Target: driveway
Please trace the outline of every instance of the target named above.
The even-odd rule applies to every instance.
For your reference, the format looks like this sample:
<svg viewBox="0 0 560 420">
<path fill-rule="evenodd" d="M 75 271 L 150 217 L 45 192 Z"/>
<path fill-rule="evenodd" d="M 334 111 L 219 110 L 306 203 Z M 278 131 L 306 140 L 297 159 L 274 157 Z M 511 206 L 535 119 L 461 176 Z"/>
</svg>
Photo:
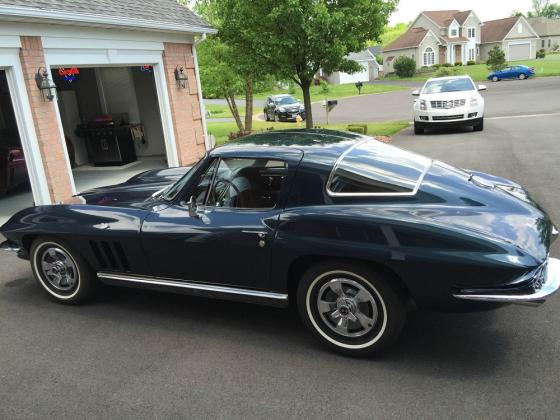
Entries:
<svg viewBox="0 0 560 420">
<path fill-rule="evenodd" d="M 486 100 L 486 116 L 504 116 L 525 114 L 560 113 L 560 77 L 541 77 L 522 81 L 516 80 L 512 81 L 490 82 L 486 83 L 487 91 L 482 93 Z M 338 105 L 330 114 L 329 119 L 331 123 L 359 122 L 397 120 L 412 120 L 412 90 L 421 87 L 421 83 L 410 86 L 408 90 L 398 91 L 340 99 Z M 321 104 L 313 104 L 313 113 L 315 122 L 323 124 L 326 120 L 325 111 Z"/>
<path fill-rule="evenodd" d="M 304 330 L 295 313 L 284 310 L 128 289 L 107 288 L 93 304 L 77 307 L 54 304 L 46 298 L 32 279 L 28 264 L 7 254 L 0 258 L 0 418 L 277 418 L 281 419 L 322 418 L 557 418 L 560 407 L 560 322 L 560 295 L 538 308 L 513 306 L 490 312 L 469 314 L 412 313 L 401 340 L 391 351 L 375 359 L 357 360 L 330 353 L 314 341 Z M 554 117 L 489 119 L 483 133 L 455 132 L 415 136 L 407 129 L 394 139 L 395 144 L 464 167 L 492 172 L 524 183 L 549 211 L 554 220 L 560 223 L 560 173 L 558 169 L 560 118 Z M 553 256 L 560 257 L 560 244 L 555 245 Z"/>
</svg>

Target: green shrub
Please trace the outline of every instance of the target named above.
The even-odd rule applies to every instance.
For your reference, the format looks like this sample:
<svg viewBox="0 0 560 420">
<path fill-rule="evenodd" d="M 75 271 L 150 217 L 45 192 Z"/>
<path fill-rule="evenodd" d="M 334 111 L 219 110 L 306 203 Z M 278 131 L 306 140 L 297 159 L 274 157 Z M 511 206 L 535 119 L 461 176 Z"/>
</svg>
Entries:
<svg viewBox="0 0 560 420">
<path fill-rule="evenodd" d="M 432 64 L 432 68 L 436 69 L 436 70 L 438 69 L 443 65 L 438 63 L 433 65 Z"/>
<path fill-rule="evenodd" d="M 463 64 L 462 62 L 458 61 L 454 63 L 454 66 L 462 66 Z"/>
<path fill-rule="evenodd" d="M 537 51 L 536 56 L 537 59 L 544 59 L 546 55 L 546 53 L 545 49 L 541 49 Z"/>
<path fill-rule="evenodd" d="M 495 71 L 501 70 L 507 66 L 507 63 L 505 59 L 505 54 L 503 50 L 496 44 L 488 53 L 488 59 L 486 63 L 490 70 Z"/>
<path fill-rule="evenodd" d="M 347 131 L 353 132 L 361 134 L 367 134 L 367 130 L 368 128 L 367 124 L 349 124 L 347 127 Z"/>
<path fill-rule="evenodd" d="M 459 73 L 459 69 L 445 66 L 447 67 L 442 67 L 436 72 L 435 76 L 438 77 L 444 77 L 457 75 Z"/>
<path fill-rule="evenodd" d="M 324 80 L 321 80 L 320 83 L 320 92 L 323 94 L 328 94 L 330 90 L 329 84 Z"/>
<path fill-rule="evenodd" d="M 399 56 L 395 61 L 393 66 L 395 71 L 396 75 L 401 78 L 410 77 L 414 76 L 416 69 L 416 64 L 415 60 L 409 57 L 405 56 Z"/>
<path fill-rule="evenodd" d="M 441 64 L 441 67 L 451 67 L 454 66 L 450 63 L 446 63 L 448 62 Z"/>
<path fill-rule="evenodd" d="M 376 54 L 375 56 L 377 63 L 381 65 L 382 63 L 383 65 L 383 56 L 380 54 Z"/>
<path fill-rule="evenodd" d="M 476 63 L 477 62 L 473 60 L 469 60 L 468 62 L 467 60 L 467 66 L 475 65 Z"/>
</svg>

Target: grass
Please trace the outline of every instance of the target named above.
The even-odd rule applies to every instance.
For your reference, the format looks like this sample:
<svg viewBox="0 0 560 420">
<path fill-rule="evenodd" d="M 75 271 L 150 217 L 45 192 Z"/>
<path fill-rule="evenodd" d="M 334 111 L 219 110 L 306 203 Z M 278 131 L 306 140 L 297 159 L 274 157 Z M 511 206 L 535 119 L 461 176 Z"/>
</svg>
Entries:
<svg viewBox="0 0 560 420">
<path fill-rule="evenodd" d="M 210 113 L 210 118 L 231 118 L 232 116 L 231 111 L 227 105 L 205 104 L 206 111 Z M 238 109 L 241 117 L 245 115 L 245 107 L 238 105 Z"/>
<path fill-rule="evenodd" d="M 368 135 L 391 136 L 397 133 L 409 125 L 408 121 L 389 121 L 387 122 L 373 122 L 365 123 L 368 127 Z M 221 144 L 226 142 L 230 133 L 238 131 L 234 122 L 208 122 L 208 132 L 216 137 L 216 144 Z M 296 123 L 284 122 L 277 122 L 253 121 L 253 130 L 256 132 L 266 131 L 270 128 L 274 128 L 274 130 L 291 129 L 298 128 Z M 320 127 L 336 130 L 346 130 L 348 124 L 334 124 L 326 125 Z"/>
<path fill-rule="evenodd" d="M 324 100 L 326 95 L 330 99 L 338 99 L 346 97 L 358 96 L 358 91 L 354 84 L 350 83 L 351 84 L 332 85 L 328 85 L 328 92 L 326 93 L 322 92 L 322 87 L 313 85 L 310 90 L 312 102 L 315 102 Z M 374 94 L 406 89 L 401 86 L 376 84 L 374 82 L 370 84 L 364 83 L 360 94 Z M 287 89 L 279 89 L 267 92 L 259 93 L 254 95 L 254 99 L 264 101 L 267 96 L 274 95 L 291 93 L 296 98 L 303 102 L 303 96 L 300 88 L 296 88 L 295 91 L 291 92 Z"/>
<path fill-rule="evenodd" d="M 560 76 L 560 55 L 556 54 L 554 55 L 547 55 L 545 59 L 539 59 L 511 62 L 510 65 L 524 65 L 535 68 L 536 76 Z M 485 64 L 476 64 L 478 65 L 465 66 L 467 65 L 454 67 L 458 69 L 458 74 L 468 74 L 474 80 L 481 81 L 485 80 L 490 72 Z M 427 73 L 423 73 L 410 78 L 399 78 L 394 75 L 387 76 L 385 79 L 399 81 L 424 81 L 430 77 L 434 77 L 436 72 L 436 71 Z"/>
</svg>

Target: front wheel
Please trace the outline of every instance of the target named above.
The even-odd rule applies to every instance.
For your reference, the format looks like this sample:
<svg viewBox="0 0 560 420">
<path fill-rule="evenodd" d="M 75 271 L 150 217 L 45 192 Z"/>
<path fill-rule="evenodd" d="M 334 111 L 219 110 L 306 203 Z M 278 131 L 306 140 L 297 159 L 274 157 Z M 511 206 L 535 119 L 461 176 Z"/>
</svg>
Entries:
<svg viewBox="0 0 560 420">
<path fill-rule="evenodd" d="M 351 263 L 333 261 L 316 265 L 307 270 L 300 282 L 297 293 L 298 310 L 303 321 L 315 336 L 325 345 L 342 354 L 359 357 L 373 354 L 394 343 L 400 335 L 406 319 L 406 312 L 403 299 L 387 278 L 363 265 Z"/>
<path fill-rule="evenodd" d="M 521 74 L 520 73 L 518 77 L 519 79 L 520 80 L 524 80 L 526 77 L 526 75 L 522 73 Z"/>
<path fill-rule="evenodd" d="M 97 286 L 97 282 L 92 271 L 82 256 L 61 240 L 52 238 L 39 238 L 31 245 L 30 260 L 34 276 L 45 291 L 57 302 L 71 304 L 79 303 L 92 296 Z"/>
<path fill-rule="evenodd" d="M 414 123 L 414 133 L 415 135 L 419 135 L 424 134 L 424 128 L 422 128 L 416 123 Z"/>
<path fill-rule="evenodd" d="M 270 121 L 270 118 L 267 111 L 266 110 L 262 113 L 264 113 L 265 119 L 266 121 Z"/>
<path fill-rule="evenodd" d="M 493 82 L 495 82 L 499 81 L 499 78 L 497 76 L 493 76 L 492 79 Z"/>
</svg>

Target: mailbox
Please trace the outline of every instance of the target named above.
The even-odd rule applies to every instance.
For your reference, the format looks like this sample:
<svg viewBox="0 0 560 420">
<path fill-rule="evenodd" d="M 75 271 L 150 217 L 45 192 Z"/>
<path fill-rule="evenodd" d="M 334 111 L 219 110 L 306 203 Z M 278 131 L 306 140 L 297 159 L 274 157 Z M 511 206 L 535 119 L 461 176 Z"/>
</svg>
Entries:
<svg viewBox="0 0 560 420">
<path fill-rule="evenodd" d="M 363 84 L 360 80 L 359 82 L 356 82 L 355 85 L 359 92 L 359 94 L 361 94 L 361 90 L 363 86 Z"/>
<path fill-rule="evenodd" d="M 326 103 L 326 107 L 328 112 L 330 112 L 338 103 L 338 101 L 336 100 L 328 100 Z"/>
</svg>

